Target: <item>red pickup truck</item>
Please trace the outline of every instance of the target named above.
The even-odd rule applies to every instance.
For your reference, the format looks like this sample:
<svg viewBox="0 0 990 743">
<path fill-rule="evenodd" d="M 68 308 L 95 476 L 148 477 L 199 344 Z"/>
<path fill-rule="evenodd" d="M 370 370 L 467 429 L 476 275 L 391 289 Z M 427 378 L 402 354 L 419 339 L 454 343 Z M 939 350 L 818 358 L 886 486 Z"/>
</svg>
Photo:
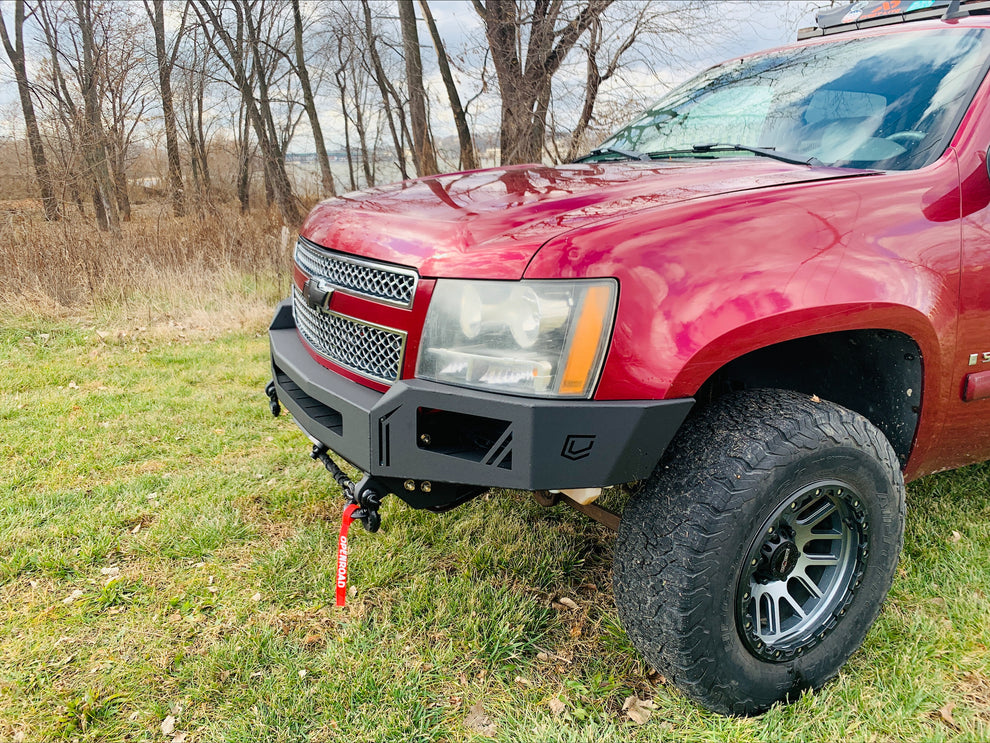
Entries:
<svg viewBox="0 0 990 743">
<path fill-rule="evenodd" d="M 534 164 L 440 175 L 345 195 L 316 205 L 302 228 L 296 249 L 292 297 L 279 306 L 270 329 L 273 413 L 285 405 L 347 493 L 353 515 L 375 530 L 382 497 L 392 493 L 416 508 L 447 510 L 493 487 L 534 491 L 548 504 L 562 498 L 617 528 L 613 589 L 622 623 L 645 658 L 690 697 L 723 714 L 752 714 L 828 681 L 862 642 L 891 585 L 903 537 L 906 479 L 990 458 L 990 80 L 990 16 L 979 15 L 990 3 L 927 2 L 851 4 L 826 14 L 798 43 L 715 66 L 674 90 L 579 161 L 555 166 Z M 620 516 L 593 503 L 603 488 L 638 483 Z M 356 486 L 347 481 L 328 449 L 366 474 Z"/>
</svg>

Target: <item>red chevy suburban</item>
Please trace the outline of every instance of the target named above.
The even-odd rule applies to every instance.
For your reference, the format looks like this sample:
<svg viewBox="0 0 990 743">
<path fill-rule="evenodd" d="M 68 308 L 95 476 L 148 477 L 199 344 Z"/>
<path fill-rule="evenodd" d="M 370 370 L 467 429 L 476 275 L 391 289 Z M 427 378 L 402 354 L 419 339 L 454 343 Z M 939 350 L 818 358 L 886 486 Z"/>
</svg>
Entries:
<svg viewBox="0 0 990 743">
<path fill-rule="evenodd" d="M 351 514 L 374 530 L 382 497 L 391 493 L 417 508 L 445 511 L 493 487 L 535 491 L 547 504 L 563 498 L 617 528 L 613 587 L 622 623 L 645 658 L 690 697 L 723 714 L 752 714 L 829 680 L 862 642 L 893 581 L 905 520 L 905 480 L 990 457 L 990 63 L 990 2 L 859 2 L 829 11 L 795 44 L 717 65 L 682 85 L 578 161 L 555 166 L 531 164 L 422 178 L 334 198 L 313 208 L 296 245 L 293 295 L 278 307 L 270 329 L 273 413 L 287 407 L 349 497 Z M 593 503 L 605 487 L 641 482 L 620 515 Z M 329 451 L 366 474 L 356 486 L 347 481 Z"/>
</svg>

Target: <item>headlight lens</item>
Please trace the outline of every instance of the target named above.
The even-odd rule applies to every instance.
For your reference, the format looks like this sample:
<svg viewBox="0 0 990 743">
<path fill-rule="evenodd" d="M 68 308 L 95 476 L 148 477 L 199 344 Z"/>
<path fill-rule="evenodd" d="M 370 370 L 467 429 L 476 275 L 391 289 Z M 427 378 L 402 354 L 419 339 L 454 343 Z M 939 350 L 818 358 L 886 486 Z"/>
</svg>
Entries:
<svg viewBox="0 0 990 743">
<path fill-rule="evenodd" d="M 545 397 L 589 397 L 600 372 L 612 326 L 617 295 L 617 283 L 609 278 L 577 281 L 487 281 L 437 280 L 427 315 L 417 363 L 416 377 L 487 390 Z"/>
</svg>

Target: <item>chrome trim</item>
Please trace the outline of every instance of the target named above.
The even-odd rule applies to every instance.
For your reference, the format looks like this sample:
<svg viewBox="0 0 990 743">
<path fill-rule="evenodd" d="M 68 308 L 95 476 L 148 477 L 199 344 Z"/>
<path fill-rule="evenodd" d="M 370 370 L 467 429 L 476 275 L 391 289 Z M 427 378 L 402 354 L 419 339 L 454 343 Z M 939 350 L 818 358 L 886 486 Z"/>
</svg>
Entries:
<svg viewBox="0 0 990 743">
<path fill-rule="evenodd" d="M 339 291 L 370 299 L 377 302 L 402 308 L 410 308 L 414 302 L 419 276 L 415 270 L 381 262 L 365 260 L 328 250 L 302 237 L 298 237 L 294 253 L 295 263 L 307 274 L 320 277 Z M 379 282 L 399 285 L 395 291 L 375 291 L 368 288 L 368 281 L 340 281 L 340 276 L 331 276 L 333 264 L 343 264 L 359 271 L 376 274 Z"/>
<path fill-rule="evenodd" d="M 341 367 L 367 378 L 389 385 L 397 381 L 401 376 L 404 362 L 407 339 L 407 332 L 400 330 L 386 327 L 331 311 L 318 309 L 310 307 L 297 287 L 293 286 L 293 313 L 299 333 L 317 355 Z M 367 364 L 361 365 L 354 363 L 357 353 L 349 359 L 332 355 L 327 345 L 313 335 L 318 331 L 329 333 L 331 329 L 324 326 L 312 327 L 316 323 L 320 323 L 322 317 L 330 318 L 354 326 L 360 326 L 373 329 L 376 333 L 394 337 L 400 343 L 394 365 L 394 376 L 389 377 L 376 373 Z M 371 352 L 375 351 L 375 342 L 365 347 L 359 347 L 352 343 L 353 351 Z M 379 359 L 382 357 L 372 354 L 372 358 Z M 386 364 L 379 364 L 380 368 L 384 369 Z"/>
</svg>

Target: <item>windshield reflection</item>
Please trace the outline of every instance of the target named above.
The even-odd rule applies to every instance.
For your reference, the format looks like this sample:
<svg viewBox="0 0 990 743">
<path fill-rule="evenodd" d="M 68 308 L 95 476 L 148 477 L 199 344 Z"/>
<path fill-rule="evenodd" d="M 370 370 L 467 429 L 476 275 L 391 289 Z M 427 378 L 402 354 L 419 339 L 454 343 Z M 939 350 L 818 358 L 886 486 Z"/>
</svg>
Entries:
<svg viewBox="0 0 990 743">
<path fill-rule="evenodd" d="M 624 152 L 661 157 L 671 156 L 710 157 L 726 154 L 696 150 L 707 143 L 732 143 L 771 149 L 805 160 L 816 159 L 827 165 L 902 170 L 920 168 L 932 162 L 943 152 L 984 71 L 988 52 L 984 29 L 939 29 L 909 31 L 873 37 L 829 41 L 739 60 L 714 67 L 671 92 L 637 120 L 602 143 L 589 159 L 602 160 L 621 158 Z"/>
</svg>

